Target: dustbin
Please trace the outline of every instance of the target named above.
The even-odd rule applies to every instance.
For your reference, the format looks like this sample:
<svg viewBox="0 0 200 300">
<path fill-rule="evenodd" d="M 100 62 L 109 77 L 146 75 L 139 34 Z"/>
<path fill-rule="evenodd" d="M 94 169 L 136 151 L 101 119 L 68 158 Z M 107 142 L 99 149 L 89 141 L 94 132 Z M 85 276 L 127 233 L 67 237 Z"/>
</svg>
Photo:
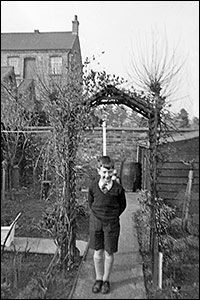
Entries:
<svg viewBox="0 0 200 300">
<path fill-rule="evenodd" d="M 125 190 L 125 191 L 134 192 L 141 189 L 141 164 L 137 162 L 127 162 L 125 161 L 121 163 L 120 174 L 121 183 Z"/>
</svg>

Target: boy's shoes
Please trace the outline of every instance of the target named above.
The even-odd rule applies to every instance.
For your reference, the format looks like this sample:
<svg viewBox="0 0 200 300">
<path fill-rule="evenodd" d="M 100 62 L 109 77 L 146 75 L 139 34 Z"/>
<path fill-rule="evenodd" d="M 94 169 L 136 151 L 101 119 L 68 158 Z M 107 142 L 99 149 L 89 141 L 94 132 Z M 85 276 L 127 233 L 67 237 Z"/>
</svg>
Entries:
<svg viewBox="0 0 200 300">
<path fill-rule="evenodd" d="M 103 281 L 101 280 L 96 280 L 92 288 L 92 292 L 95 293 L 96 293 L 100 292 L 102 287 Z"/>
<path fill-rule="evenodd" d="M 106 294 L 110 292 L 110 282 L 108 281 L 104 281 L 102 285 L 101 292 L 104 294 Z"/>
</svg>

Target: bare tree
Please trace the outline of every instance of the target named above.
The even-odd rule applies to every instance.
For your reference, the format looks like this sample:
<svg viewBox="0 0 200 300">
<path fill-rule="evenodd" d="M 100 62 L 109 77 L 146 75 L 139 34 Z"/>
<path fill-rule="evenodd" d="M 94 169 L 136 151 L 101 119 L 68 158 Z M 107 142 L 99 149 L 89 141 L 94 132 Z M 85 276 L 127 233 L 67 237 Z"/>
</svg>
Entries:
<svg viewBox="0 0 200 300">
<path fill-rule="evenodd" d="M 178 44 L 172 48 L 169 44 L 165 33 L 163 33 L 163 38 L 159 37 L 157 32 L 153 29 L 150 37 L 148 40 L 147 36 L 144 36 L 144 40 L 140 39 L 138 43 L 136 43 L 137 50 L 135 52 L 132 48 L 130 70 L 128 74 L 131 79 L 134 86 L 144 91 L 152 93 L 159 92 L 159 96 L 165 99 L 166 103 L 170 96 L 174 95 L 176 91 L 180 88 L 181 73 L 184 63 L 185 62 L 180 60 L 180 54 L 178 51 Z"/>
<path fill-rule="evenodd" d="M 157 180 L 157 167 L 158 157 L 161 157 L 158 152 L 158 147 L 161 135 L 164 139 L 169 134 L 166 119 L 169 113 L 167 108 L 170 106 L 169 98 L 175 93 L 179 86 L 180 73 L 184 64 L 179 62 L 179 56 L 176 48 L 171 51 L 166 38 L 164 44 L 153 31 L 149 42 L 147 38 L 144 43 L 140 42 L 138 46 L 137 51 L 132 53 L 131 69 L 132 73 L 129 73 L 134 85 L 138 87 L 146 96 L 146 101 L 148 101 L 152 104 L 153 108 L 152 112 L 149 118 L 149 171 L 151 195 L 150 199 L 151 215 L 151 239 L 152 260 L 153 282 L 155 289 L 158 285 L 158 251 L 162 251 L 159 234 L 159 223 L 160 221 L 155 209 L 158 197 L 156 184 Z"/>
<path fill-rule="evenodd" d="M 24 131 L 25 127 L 29 126 L 33 121 L 33 117 L 34 113 L 26 109 L 24 105 L 27 101 L 28 94 L 24 94 L 21 96 L 19 96 L 16 84 L 13 77 L 11 81 L 7 80 L 1 80 L 1 128 L 2 150 L 2 154 L 3 160 L 5 160 L 7 164 L 8 176 L 8 189 L 12 198 L 13 178 L 13 171 L 15 168 L 19 168 L 21 162 L 23 158 L 24 151 L 27 144 L 28 138 L 30 133 Z"/>
</svg>

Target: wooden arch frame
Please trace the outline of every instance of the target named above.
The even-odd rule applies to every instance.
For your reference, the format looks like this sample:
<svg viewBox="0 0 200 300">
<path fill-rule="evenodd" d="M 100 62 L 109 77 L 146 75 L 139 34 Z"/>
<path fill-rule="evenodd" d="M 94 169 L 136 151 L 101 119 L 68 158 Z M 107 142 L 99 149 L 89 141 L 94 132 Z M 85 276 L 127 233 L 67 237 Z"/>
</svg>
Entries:
<svg viewBox="0 0 200 300">
<path fill-rule="evenodd" d="M 129 93 L 121 90 L 111 85 L 109 85 L 103 89 L 95 94 L 90 100 L 91 107 L 92 106 L 98 106 L 104 104 L 116 104 L 120 105 L 121 104 L 125 105 L 130 108 L 139 113 L 145 117 L 149 119 L 152 114 L 153 106 L 138 95 L 135 93 Z"/>
<path fill-rule="evenodd" d="M 150 190 L 151 212 L 151 222 L 150 245 L 152 253 L 153 285 L 155 289 L 158 285 L 158 249 L 159 247 L 158 242 L 158 238 L 156 226 L 155 209 L 155 204 L 157 197 L 157 188 L 156 184 L 157 180 L 157 148 L 159 140 L 158 139 L 158 129 L 161 124 L 160 112 L 162 107 L 161 102 L 161 97 L 159 96 L 159 92 L 154 94 L 153 104 L 142 98 L 136 93 L 130 93 L 124 90 L 120 90 L 114 86 L 108 85 L 103 89 L 90 98 L 90 102 L 91 106 L 95 107 L 104 104 L 116 104 L 118 105 L 123 104 L 137 112 L 148 119 L 149 125 L 149 145 L 150 155 L 149 159 L 150 181 Z"/>
<path fill-rule="evenodd" d="M 158 138 L 157 140 L 158 132 L 158 128 L 160 125 L 161 118 L 160 117 L 160 112 L 161 108 L 160 101 L 161 99 L 158 94 L 155 94 L 154 99 L 154 104 L 151 103 L 144 99 L 139 95 L 135 92 L 130 92 L 116 88 L 116 86 L 108 85 L 92 96 L 89 101 L 91 106 L 94 107 L 105 104 L 116 104 L 118 105 L 122 104 L 132 109 L 143 116 L 148 119 L 149 125 L 149 139 L 150 159 L 149 163 L 150 171 L 150 181 L 152 202 L 154 202 L 155 197 L 157 197 L 156 181 L 157 173 L 157 150 Z"/>
</svg>

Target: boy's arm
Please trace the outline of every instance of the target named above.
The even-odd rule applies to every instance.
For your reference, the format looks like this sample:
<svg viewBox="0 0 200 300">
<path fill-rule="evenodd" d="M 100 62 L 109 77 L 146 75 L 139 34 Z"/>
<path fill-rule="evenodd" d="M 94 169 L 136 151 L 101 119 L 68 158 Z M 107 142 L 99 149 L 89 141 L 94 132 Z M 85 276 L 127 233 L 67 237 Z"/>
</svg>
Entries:
<svg viewBox="0 0 200 300">
<path fill-rule="evenodd" d="M 126 201 L 125 192 L 123 188 L 120 194 L 120 216 L 125 209 L 126 207 Z"/>
</svg>

